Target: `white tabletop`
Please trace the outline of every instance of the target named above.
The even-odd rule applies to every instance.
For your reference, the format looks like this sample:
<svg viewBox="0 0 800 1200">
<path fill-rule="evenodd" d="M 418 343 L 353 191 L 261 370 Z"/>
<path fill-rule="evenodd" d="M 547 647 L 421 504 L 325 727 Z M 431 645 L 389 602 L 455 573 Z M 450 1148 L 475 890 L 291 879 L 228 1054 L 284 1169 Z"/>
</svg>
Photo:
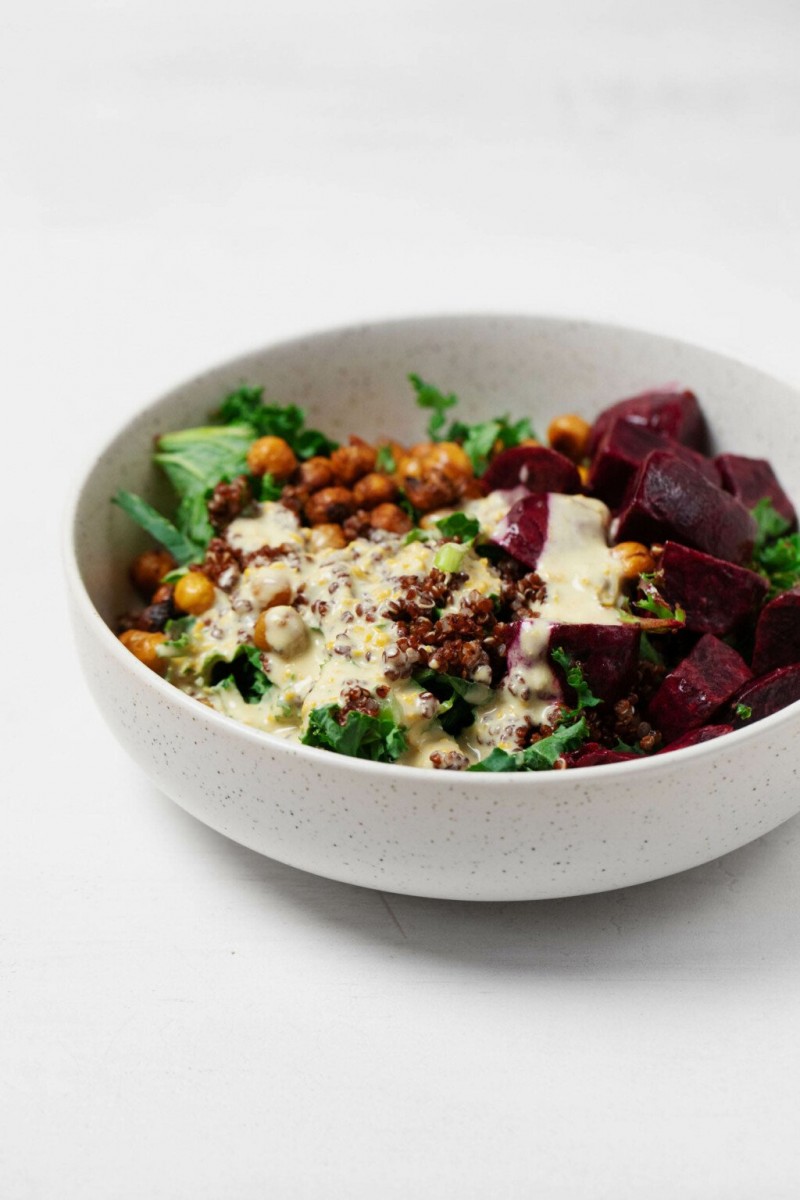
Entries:
<svg viewBox="0 0 800 1200">
<path fill-rule="evenodd" d="M 0 41 L 4 186 L 0 199 L 3 302 L 3 837 L 0 843 L 0 1192 L 5 1200 L 486 1199 L 790 1198 L 798 1195 L 800 817 L 720 862 L 646 887 L 561 902 L 481 906 L 390 896 L 320 880 L 254 855 L 204 828 L 159 795 L 116 745 L 84 688 L 63 609 L 57 541 L 66 486 L 89 449 L 146 399 L 214 361 L 290 333 L 392 314 L 480 309 L 569 312 L 621 320 L 709 342 L 800 381 L 800 78 L 797 67 L 800 8 L 788 0 L 519 3 L 295 0 L 295 4 L 48 1 L 4 13 Z"/>
</svg>

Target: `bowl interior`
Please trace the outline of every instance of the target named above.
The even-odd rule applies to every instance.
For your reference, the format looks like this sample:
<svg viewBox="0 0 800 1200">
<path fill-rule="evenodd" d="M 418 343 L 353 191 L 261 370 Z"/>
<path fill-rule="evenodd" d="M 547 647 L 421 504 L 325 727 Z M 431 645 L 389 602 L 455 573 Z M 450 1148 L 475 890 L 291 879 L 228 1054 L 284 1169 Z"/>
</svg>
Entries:
<svg viewBox="0 0 800 1200">
<path fill-rule="evenodd" d="M 168 488 L 150 462 L 153 438 L 160 433 L 205 422 L 223 396 L 242 383 L 263 385 L 270 401 L 304 406 L 310 423 L 343 440 L 352 432 L 370 439 L 382 433 L 410 443 L 423 439 L 428 415 L 417 408 L 407 377 L 412 371 L 460 397 L 458 415 L 467 420 L 486 419 L 498 414 L 529 415 L 541 437 L 554 414 L 577 411 L 591 419 L 604 405 L 647 388 L 675 381 L 696 391 L 706 412 L 716 449 L 770 459 L 789 494 L 800 497 L 800 398 L 794 390 L 748 366 L 698 347 L 636 330 L 542 317 L 472 317 L 417 319 L 350 328 L 296 340 L 246 355 L 196 378 L 162 397 L 134 418 L 96 458 L 80 492 L 75 510 L 74 543 L 78 568 L 93 604 L 107 623 L 130 605 L 127 564 L 148 541 L 109 501 L 118 487 L 137 492 L 159 507 L 170 506 Z"/>
</svg>

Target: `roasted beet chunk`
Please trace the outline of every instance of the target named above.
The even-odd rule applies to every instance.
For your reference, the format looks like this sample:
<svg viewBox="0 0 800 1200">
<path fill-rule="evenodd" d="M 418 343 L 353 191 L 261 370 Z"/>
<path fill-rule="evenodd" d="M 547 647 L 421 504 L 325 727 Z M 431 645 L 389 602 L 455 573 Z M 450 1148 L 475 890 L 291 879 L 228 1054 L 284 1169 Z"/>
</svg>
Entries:
<svg viewBox="0 0 800 1200">
<path fill-rule="evenodd" d="M 761 500 L 767 499 L 771 500 L 777 512 L 789 522 L 791 530 L 797 527 L 797 514 L 791 501 L 781 486 L 769 462 L 765 460 L 730 454 L 722 454 L 715 459 L 715 464 L 719 470 L 724 488 L 742 502 L 746 508 L 751 509 Z"/>
<path fill-rule="evenodd" d="M 564 758 L 568 767 L 582 767 L 615 764 L 643 757 L 635 753 L 619 752 L 605 747 L 595 742 L 590 742 L 576 750 L 565 754 Z"/>
<path fill-rule="evenodd" d="M 736 629 L 753 616 L 767 595 L 768 583 L 760 574 L 674 542 L 667 541 L 659 567 L 662 574 L 659 586 L 661 593 L 671 606 L 679 605 L 686 613 L 685 627 L 692 631 L 722 636 Z"/>
<path fill-rule="evenodd" d="M 549 661 L 559 682 L 566 704 L 575 705 L 576 696 L 567 684 L 564 670 L 552 660 L 553 649 L 562 649 L 572 662 L 581 664 L 585 680 L 596 697 L 612 703 L 628 695 L 634 686 L 639 657 L 640 630 L 636 625 L 568 624 L 556 624 L 551 629 L 549 641 Z"/>
<path fill-rule="evenodd" d="M 720 483 L 719 472 L 711 460 L 693 450 L 647 426 L 634 424 L 623 417 L 614 421 L 600 441 L 593 461 L 589 482 L 591 492 L 612 508 L 618 507 L 622 502 L 628 487 L 640 465 L 650 453 L 656 450 L 667 450 L 693 465 L 715 485 Z"/>
<path fill-rule="evenodd" d="M 498 526 L 491 539 L 493 543 L 502 547 L 513 557 L 531 568 L 535 568 L 547 538 L 549 501 L 546 494 L 531 494 L 517 502 Z"/>
<path fill-rule="evenodd" d="M 752 665 L 754 674 L 760 676 L 777 669 L 800 662 L 800 586 L 775 598 L 762 611 L 756 629 L 755 646 Z"/>
<path fill-rule="evenodd" d="M 735 727 L 741 727 L 762 719 L 777 712 L 800 699 L 800 663 L 790 666 L 780 668 L 763 677 L 746 684 L 734 698 L 731 707 L 731 720 Z"/>
<path fill-rule="evenodd" d="M 733 724 L 717 724 L 715 725 L 707 725 L 686 734 L 674 741 L 668 746 L 657 752 L 661 754 L 670 752 L 710 741 L 733 731 Z"/>
<path fill-rule="evenodd" d="M 654 451 L 641 465 L 619 518 L 616 541 L 636 541 L 648 543 L 669 538 L 731 562 L 742 564 L 751 561 L 757 527 L 749 512 L 739 501 L 711 483 L 693 466 L 664 451 Z"/>
<path fill-rule="evenodd" d="M 691 652 L 666 678 L 650 703 L 649 712 L 650 720 L 662 732 L 665 743 L 670 743 L 704 724 L 753 677 L 744 660 L 736 651 L 712 635 L 705 634 Z"/>
<path fill-rule="evenodd" d="M 542 446 L 518 446 L 503 451 L 493 460 L 481 479 L 489 490 L 511 489 L 521 485 L 536 493 L 550 492 L 572 494 L 581 491 L 581 479 L 576 467 L 570 460 L 553 450 Z"/>
<path fill-rule="evenodd" d="M 658 390 L 649 391 L 618 402 L 601 412 L 593 426 L 590 454 L 594 453 L 603 435 L 618 418 L 622 417 L 634 424 L 644 426 L 669 437 L 702 453 L 708 452 L 708 433 L 705 420 L 696 397 L 691 391 L 682 391 L 672 385 Z"/>
</svg>

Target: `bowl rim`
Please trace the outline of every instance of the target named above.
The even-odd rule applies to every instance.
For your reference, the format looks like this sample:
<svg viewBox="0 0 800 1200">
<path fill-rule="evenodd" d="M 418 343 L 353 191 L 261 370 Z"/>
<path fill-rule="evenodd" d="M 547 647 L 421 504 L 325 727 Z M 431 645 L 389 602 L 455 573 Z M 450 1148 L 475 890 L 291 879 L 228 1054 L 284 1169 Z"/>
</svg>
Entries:
<svg viewBox="0 0 800 1200">
<path fill-rule="evenodd" d="M 125 416 L 122 424 L 103 434 L 82 457 L 67 491 L 60 538 L 62 562 L 72 598 L 83 618 L 123 669 L 131 670 L 161 701 L 170 701 L 195 719 L 207 721 L 212 729 L 255 746 L 266 744 L 274 750 L 285 750 L 315 765 L 394 780 L 441 782 L 443 773 L 469 789 L 525 788 L 533 795 L 534 779 L 563 790 L 599 778 L 610 780 L 674 770 L 715 753 L 719 743 L 740 745 L 790 723 L 800 715 L 800 699 L 757 722 L 696 745 L 617 763 L 538 772 L 440 772 L 434 768 L 378 762 L 340 755 L 251 727 L 196 701 L 137 660 L 122 644 L 96 608 L 79 569 L 76 542 L 77 515 L 84 491 L 104 454 L 132 423 L 154 411 L 179 391 L 188 391 L 213 374 L 271 350 L 288 349 L 316 341 L 423 323 L 470 323 L 484 321 L 532 321 L 559 326 L 582 326 L 594 330 L 634 334 L 666 341 L 711 355 L 764 376 L 799 394 L 797 386 L 736 357 L 689 340 L 623 323 L 541 313 L 493 311 L 419 314 L 347 323 L 271 341 L 217 362 L 167 389 L 148 403 Z"/>
</svg>

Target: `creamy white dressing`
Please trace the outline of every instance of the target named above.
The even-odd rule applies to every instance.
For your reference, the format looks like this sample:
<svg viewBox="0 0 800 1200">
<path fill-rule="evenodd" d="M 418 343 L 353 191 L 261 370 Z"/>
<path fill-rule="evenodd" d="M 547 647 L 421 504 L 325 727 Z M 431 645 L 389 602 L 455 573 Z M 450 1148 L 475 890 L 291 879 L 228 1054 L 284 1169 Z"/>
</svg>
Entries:
<svg viewBox="0 0 800 1200">
<path fill-rule="evenodd" d="M 291 512 L 275 501 L 262 504 L 255 516 L 237 518 L 227 531 L 228 542 L 249 555 L 265 547 L 288 546 L 290 551 L 277 562 L 254 559 L 228 593 L 218 588 L 213 607 L 194 622 L 189 653 L 171 660 L 169 677 L 175 684 L 235 720 L 298 741 L 314 709 L 341 702 L 343 690 L 355 685 L 382 696 L 406 734 L 408 748 L 400 762 L 429 767 L 431 754 L 459 752 L 474 762 L 495 746 L 515 749 L 519 730 L 544 722 L 558 697 L 558 686 L 547 659 L 549 633 L 554 623 L 619 623 L 620 569 L 606 542 L 610 514 L 602 503 L 582 496 L 550 495 L 547 538 L 536 570 L 547 587 L 547 598 L 522 622 L 507 678 L 475 711 L 475 723 L 455 738 L 445 733 L 436 719 L 437 702 L 412 679 L 389 680 L 384 653 L 396 645 L 397 627 L 382 610 L 402 592 L 401 576 L 425 577 L 432 569 L 439 543 L 416 541 L 404 546 L 403 539 L 387 533 L 377 542 L 358 539 L 341 549 L 310 552 L 308 534 Z M 210 660 L 230 661 L 241 644 L 252 645 L 256 620 L 264 609 L 269 648 L 261 660 L 273 685 L 257 703 L 247 704 L 235 686 L 209 686 Z M 459 568 L 468 577 L 443 612 L 457 612 L 464 596 L 472 590 L 484 597 L 501 593 L 502 579 L 490 562 L 470 550 Z M 486 540 L 526 490 L 516 488 L 466 503 L 462 510 L 480 520 L 482 540 Z M 469 701 L 482 700 L 486 689 L 478 689 Z"/>
</svg>

